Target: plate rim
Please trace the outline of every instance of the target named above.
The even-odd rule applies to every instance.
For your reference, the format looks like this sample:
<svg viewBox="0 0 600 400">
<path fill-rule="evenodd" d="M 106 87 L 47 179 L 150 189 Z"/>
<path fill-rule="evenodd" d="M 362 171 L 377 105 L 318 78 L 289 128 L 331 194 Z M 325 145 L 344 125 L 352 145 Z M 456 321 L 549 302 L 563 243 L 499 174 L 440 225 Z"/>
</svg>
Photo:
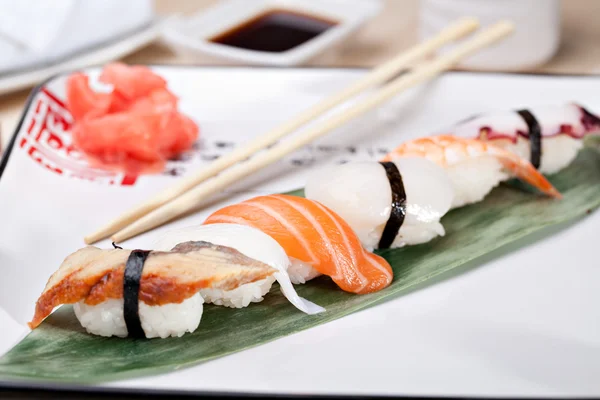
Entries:
<svg viewBox="0 0 600 400">
<path fill-rule="evenodd" d="M 37 381 L 25 379 L 8 380 L 0 379 L 0 395 L 17 392 L 24 396 L 29 394 L 37 398 L 41 395 L 59 396 L 63 399 L 67 396 L 98 395 L 114 395 L 168 397 L 179 396 L 177 397 L 206 396 L 221 398 L 235 398 L 246 397 L 296 399 L 312 399 L 325 398 L 330 399 L 353 398 L 384 398 L 388 396 L 368 395 L 320 394 L 301 394 L 261 392 L 244 392 L 201 390 L 178 390 L 172 389 L 115 387 L 96 385 L 88 385 L 69 383 L 55 383 L 41 380 Z M 186 69 L 269 70 L 282 72 L 299 71 L 367 71 L 371 68 L 350 66 L 337 67 L 321 66 L 297 66 L 284 68 L 258 65 L 213 65 L 191 64 L 144 64 L 152 68 Z M 3 175 L 15 145 L 16 139 L 28 114 L 34 99 L 48 83 L 60 77 L 78 71 L 101 68 L 104 64 L 94 64 L 80 69 L 64 71 L 50 76 L 35 86 L 30 92 L 20 114 L 19 120 L 12 133 L 7 146 L 0 158 L 0 180 Z M 439 76 L 456 75 L 542 77 L 600 79 L 600 74 L 572 73 L 574 74 L 534 72 L 523 71 L 519 72 L 451 70 Z M 394 395 L 393 398 L 439 398 L 439 396 L 428 396 Z M 483 398 L 475 396 L 443 396 L 447 399 L 472 398 Z M 506 397 L 507 400 L 519 397 Z"/>
</svg>

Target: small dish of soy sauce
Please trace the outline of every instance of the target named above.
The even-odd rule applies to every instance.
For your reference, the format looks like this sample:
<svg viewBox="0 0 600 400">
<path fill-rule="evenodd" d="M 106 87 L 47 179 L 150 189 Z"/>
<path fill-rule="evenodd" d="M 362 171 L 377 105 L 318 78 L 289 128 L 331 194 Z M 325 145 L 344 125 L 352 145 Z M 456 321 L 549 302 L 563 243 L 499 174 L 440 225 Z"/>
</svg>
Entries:
<svg viewBox="0 0 600 400">
<path fill-rule="evenodd" d="M 350 4 L 334 0 L 227 0 L 219 3 L 213 8 L 187 18 L 180 17 L 172 19 L 166 26 L 163 33 L 164 39 L 178 50 L 201 54 L 246 64 L 289 66 L 301 64 L 317 55 L 332 49 L 336 45 L 346 39 L 380 11 L 381 7 L 381 0 L 353 0 Z"/>
<path fill-rule="evenodd" d="M 285 9 L 271 9 L 257 15 L 224 32 L 209 39 L 211 43 L 217 43 L 243 49 L 275 53 L 287 51 L 311 40 L 337 25 L 337 21 L 318 16 Z"/>
</svg>

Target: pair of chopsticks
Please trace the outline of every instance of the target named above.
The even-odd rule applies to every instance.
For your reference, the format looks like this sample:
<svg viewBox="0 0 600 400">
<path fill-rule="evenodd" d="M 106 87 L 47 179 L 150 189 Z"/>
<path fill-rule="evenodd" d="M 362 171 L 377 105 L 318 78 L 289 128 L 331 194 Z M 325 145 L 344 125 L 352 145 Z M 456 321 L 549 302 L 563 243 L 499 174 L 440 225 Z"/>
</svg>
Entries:
<svg viewBox="0 0 600 400">
<path fill-rule="evenodd" d="M 421 60 L 443 46 L 466 36 L 479 27 L 479 22 L 473 18 L 464 18 L 442 30 L 438 35 L 414 47 L 379 66 L 353 84 L 319 103 L 287 122 L 226 155 L 221 157 L 206 167 L 182 179 L 175 185 L 138 206 L 126 212 L 97 231 L 84 238 L 87 245 L 111 236 L 114 242 L 121 242 L 157 227 L 178 217 L 195 208 L 203 200 L 245 177 L 271 164 L 338 127 L 378 106 L 408 88 L 432 78 L 449 69 L 466 57 L 501 40 L 513 32 L 514 26 L 506 21 L 498 22 L 460 44 L 444 55 L 421 65 L 391 81 L 366 98 L 290 140 L 273 145 L 279 140 L 329 110 L 365 90 L 382 83 L 398 74 L 411 63 Z"/>
</svg>

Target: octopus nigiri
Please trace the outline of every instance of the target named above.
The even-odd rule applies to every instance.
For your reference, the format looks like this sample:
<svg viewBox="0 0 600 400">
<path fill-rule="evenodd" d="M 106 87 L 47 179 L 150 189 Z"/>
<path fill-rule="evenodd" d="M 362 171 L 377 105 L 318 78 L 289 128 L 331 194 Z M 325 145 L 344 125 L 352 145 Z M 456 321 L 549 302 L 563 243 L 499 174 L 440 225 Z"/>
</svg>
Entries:
<svg viewBox="0 0 600 400">
<path fill-rule="evenodd" d="M 560 194 L 553 186 L 530 162 L 507 150 L 485 141 L 459 137 L 451 135 L 439 135 L 415 139 L 404 143 L 384 157 L 382 161 L 394 161 L 403 157 L 424 157 L 444 167 L 453 185 L 455 195 L 452 204 L 452 209 L 480 201 L 495 187 L 501 182 L 516 176 L 535 187 L 550 197 L 561 198 Z"/>
<path fill-rule="evenodd" d="M 229 290 L 273 275 L 277 270 L 262 262 L 249 258 L 234 249 L 205 242 L 183 242 L 167 252 L 100 248 L 88 246 L 69 255 L 49 280 L 37 302 L 34 316 L 29 325 L 34 330 L 60 304 L 73 304 L 75 314 L 82 326 L 90 333 L 102 336 L 161 338 L 176 336 L 195 331 L 199 325 L 203 309 L 203 300 L 198 291 L 205 288 Z"/>
<path fill-rule="evenodd" d="M 365 250 L 353 230 L 341 217 L 325 206 L 315 201 L 301 197 L 286 195 L 269 195 L 257 197 L 225 207 L 213 213 L 205 220 L 204 224 L 226 223 L 249 225 L 262 231 L 277 241 L 284 249 L 292 261 L 292 266 L 287 270 L 294 283 L 303 283 L 321 274 L 327 275 L 344 291 L 359 294 L 372 293 L 383 289 L 389 285 L 393 278 L 393 271 L 385 259 Z"/>
<path fill-rule="evenodd" d="M 427 242 L 438 236 L 443 236 L 445 232 L 440 220 L 450 209 L 454 196 L 454 191 L 451 181 L 443 168 L 425 158 L 401 157 L 392 162 L 378 162 L 368 161 L 339 164 L 331 164 L 321 168 L 309 177 L 305 186 L 305 196 L 330 208 L 343 218 L 353 229 L 367 250 L 401 247 L 405 245 L 414 245 Z"/>
<path fill-rule="evenodd" d="M 530 161 L 534 167 L 544 174 L 553 174 L 568 166 L 575 158 L 584 145 L 584 140 L 586 136 L 600 133 L 600 118 L 575 102 L 562 105 L 544 106 L 527 109 L 501 111 L 475 116 L 461 122 L 448 129 L 454 134 L 461 137 L 475 138 L 488 141 L 504 148 Z"/>
</svg>

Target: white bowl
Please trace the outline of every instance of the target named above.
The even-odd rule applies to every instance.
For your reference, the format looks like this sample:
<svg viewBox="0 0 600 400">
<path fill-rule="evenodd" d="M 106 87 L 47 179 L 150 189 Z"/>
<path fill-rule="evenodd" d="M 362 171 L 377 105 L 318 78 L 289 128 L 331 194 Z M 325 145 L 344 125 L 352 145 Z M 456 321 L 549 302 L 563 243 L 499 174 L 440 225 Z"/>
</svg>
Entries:
<svg viewBox="0 0 600 400">
<path fill-rule="evenodd" d="M 378 14 L 382 7 L 382 0 L 224 0 L 213 7 L 189 17 L 175 16 L 163 27 L 163 40 L 177 50 L 246 64 L 280 66 L 292 66 L 302 64 L 345 40 L 368 20 Z M 235 26 L 263 12 L 274 8 L 295 10 L 310 14 L 314 14 L 338 21 L 338 24 L 310 40 L 287 51 L 275 53 L 243 49 L 211 42 L 210 38 Z"/>
</svg>

